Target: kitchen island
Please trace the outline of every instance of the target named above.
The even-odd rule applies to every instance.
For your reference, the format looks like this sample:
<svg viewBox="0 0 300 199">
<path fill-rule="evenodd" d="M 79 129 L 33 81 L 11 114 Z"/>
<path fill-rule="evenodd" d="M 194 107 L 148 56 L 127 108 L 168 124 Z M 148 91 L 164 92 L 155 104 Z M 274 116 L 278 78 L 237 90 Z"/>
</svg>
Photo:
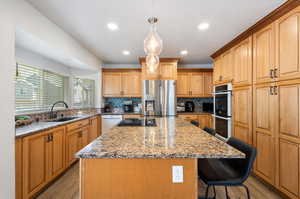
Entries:
<svg viewBox="0 0 300 199">
<path fill-rule="evenodd" d="M 196 199 L 198 194 L 197 158 L 244 158 L 244 154 L 226 144 L 226 143 L 210 135 L 186 121 L 182 119 L 174 117 L 164 117 L 160 118 L 156 118 L 157 127 L 113 127 L 109 133 L 103 135 L 76 154 L 76 158 L 80 158 L 80 194 L 82 199 L 92 199 L 96 198 L 111 199 L 180 199 Z M 173 172 L 173 166 L 180 166 L 178 172 Z"/>
</svg>

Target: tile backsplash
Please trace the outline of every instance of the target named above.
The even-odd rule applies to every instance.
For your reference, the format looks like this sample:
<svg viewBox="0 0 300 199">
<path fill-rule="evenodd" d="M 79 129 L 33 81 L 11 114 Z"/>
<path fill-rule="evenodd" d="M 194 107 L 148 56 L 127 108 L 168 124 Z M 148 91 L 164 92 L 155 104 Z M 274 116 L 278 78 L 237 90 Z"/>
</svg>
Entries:
<svg viewBox="0 0 300 199">
<path fill-rule="evenodd" d="M 201 112 L 202 110 L 202 103 L 213 103 L 213 98 L 177 98 L 177 103 L 185 103 L 187 101 L 193 101 L 195 105 L 195 112 Z"/>
<path fill-rule="evenodd" d="M 111 103 L 113 108 L 123 108 L 124 101 L 132 101 L 134 105 L 135 104 L 141 103 L 142 99 L 140 98 L 104 98 L 104 102 L 109 103 Z"/>
</svg>

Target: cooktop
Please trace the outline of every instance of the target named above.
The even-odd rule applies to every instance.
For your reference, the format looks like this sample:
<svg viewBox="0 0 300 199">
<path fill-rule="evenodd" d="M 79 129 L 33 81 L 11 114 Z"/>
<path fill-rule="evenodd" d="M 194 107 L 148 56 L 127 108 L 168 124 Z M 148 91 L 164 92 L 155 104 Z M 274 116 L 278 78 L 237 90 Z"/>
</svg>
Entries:
<svg viewBox="0 0 300 199">
<path fill-rule="evenodd" d="M 156 123 L 155 119 L 149 119 L 145 118 L 147 119 L 131 118 L 127 118 L 129 119 L 125 119 L 121 121 L 118 125 L 119 126 L 157 126 Z"/>
</svg>

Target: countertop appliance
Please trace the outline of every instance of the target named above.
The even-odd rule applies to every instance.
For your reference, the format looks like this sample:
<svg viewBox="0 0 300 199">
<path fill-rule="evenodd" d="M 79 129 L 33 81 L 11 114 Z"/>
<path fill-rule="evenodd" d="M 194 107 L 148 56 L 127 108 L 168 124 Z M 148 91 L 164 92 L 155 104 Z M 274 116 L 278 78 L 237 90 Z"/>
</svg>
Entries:
<svg viewBox="0 0 300 199">
<path fill-rule="evenodd" d="M 213 113 L 214 108 L 213 103 L 205 102 L 203 103 L 202 104 L 202 111 L 204 112 Z"/>
<path fill-rule="evenodd" d="M 176 114 L 176 106 L 177 102 L 176 97 L 176 81 L 174 80 L 144 80 L 143 83 L 143 95 L 142 99 L 143 105 L 143 112 L 145 116 L 175 116 Z"/>
<path fill-rule="evenodd" d="M 104 112 L 112 112 L 112 104 L 110 103 L 105 103 L 104 108 Z"/>
<path fill-rule="evenodd" d="M 119 126 L 147 126 L 152 127 L 157 126 L 156 123 L 155 119 L 149 119 L 145 118 L 141 119 L 135 118 L 127 118 L 129 119 L 125 119 L 121 121 L 118 125 Z"/>
<path fill-rule="evenodd" d="M 185 112 L 194 112 L 195 110 L 195 105 L 193 101 L 186 101 L 185 104 Z"/>
<path fill-rule="evenodd" d="M 135 111 L 133 109 L 133 106 L 132 101 L 124 101 L 123 107 L 123 111 L 126 113 Z"/>
<path fill-rule="evenodd" d="M 102 134 L 104 134 L 110 131 L 108 130 L 115 126 L 119 124 L 122 119 L 122 115 L 102 115 Z"/>
<path fill-rule="evenodd" d="M 221 138 L 226 140 L 230 138 L 231 136 L 231 116 L 232 90 L 232 84 L 225 84 L 227 85 L 215 86 L 214 89 L 214 115 L 213 113 L 214 119 L 215 129 L 217 133 L 217 136 L 221 137 Z"/>
</svg>

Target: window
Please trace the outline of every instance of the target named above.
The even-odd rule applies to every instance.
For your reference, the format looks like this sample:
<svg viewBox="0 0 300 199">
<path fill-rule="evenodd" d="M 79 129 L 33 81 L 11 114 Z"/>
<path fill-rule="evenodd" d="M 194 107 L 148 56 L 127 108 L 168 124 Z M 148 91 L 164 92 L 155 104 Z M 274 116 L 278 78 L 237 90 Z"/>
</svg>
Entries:
<svg viewBox="0 0 300 199">
<path fill-rule="evenodd" d="M 93 80 L 77 78 L 74 78 L 73 81 L 73 106 L 78 107 L 94 107 L 95 89 L 95 81 Z"/>
<path fill-rule="evenodd" d="M 64 100 L 64 79 L 65 77 L 48 71 L 20 64 L 17 64 L 17 72 L 15 80 L 15 109 L 17 113 L 24 112 L 40 111 L 49 110 L 53 103 L 60 100 Z"/>
</svg>

